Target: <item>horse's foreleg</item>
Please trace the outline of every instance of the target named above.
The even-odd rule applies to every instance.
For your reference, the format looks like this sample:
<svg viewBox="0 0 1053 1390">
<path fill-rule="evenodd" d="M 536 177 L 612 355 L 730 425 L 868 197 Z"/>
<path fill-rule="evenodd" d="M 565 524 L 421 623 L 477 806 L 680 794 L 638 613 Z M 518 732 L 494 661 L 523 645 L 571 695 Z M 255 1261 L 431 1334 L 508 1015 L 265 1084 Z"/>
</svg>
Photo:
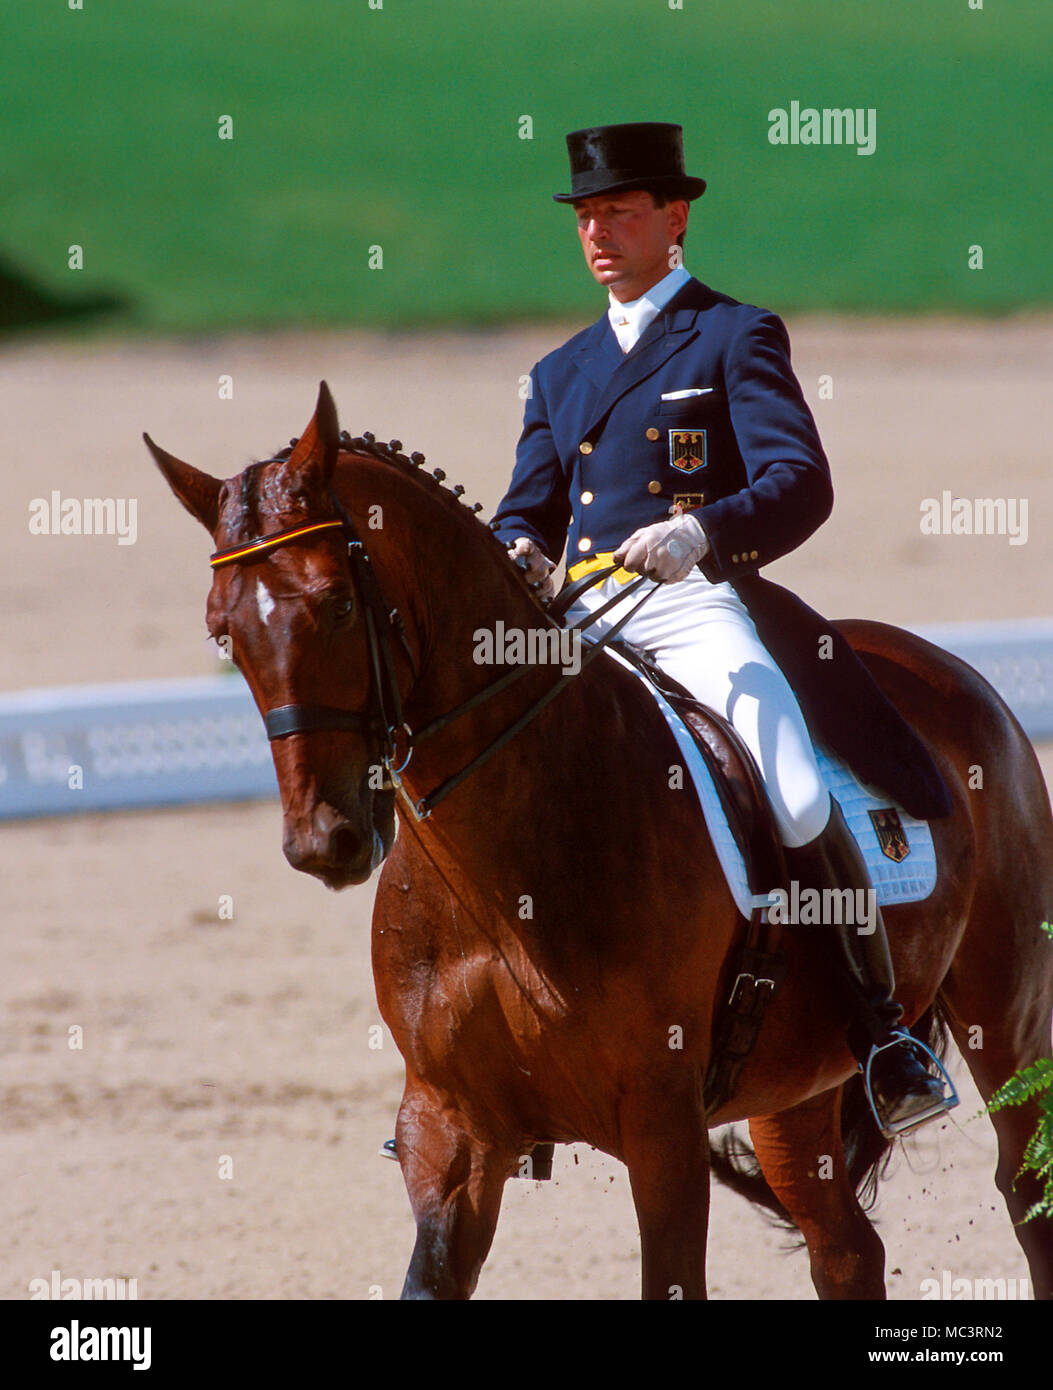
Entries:
<svg viewBox="0 0 1053 1390">
<path fill-rule="evenodd" d="M 641 1239 L 643 1299 L 704 1299 L 706 1295 L 705 1267 L 710 1195 L 709 1148 L 708 1133 L 693 1094 L 682 1098 L 683 1104 L 676 1106 L 667 1092 L 659 1098 L 652 1093 L 622 1108 L 621 1121 L 623 1156 L 628 1168 Z"/>
<path fill-rule="evenodd" d="M 821 1299 L 885 1299 L 883 1244 L 859 1204 L 847 1171 L 840 1129 L 841 1088 L 837 1087 L 782 1113 L 749 1120 L 750 1134 L 766 1180 L 800 1229 L 809 1250 L 812 1281 Z"/>
<path fill-rule="evenodd" d="M 396 1130 L 397 1150 L 417 1226 L 417 1236 L 402 1294 L 402 1299 L 467 1299 L 473 1292 L 496 1229 L 503 1189 L 513 1158 L 475 1130 L 471 1123 L 451 1102 L 427 1089 L 408 1090 L 401 1105 Z"/>
</svg>

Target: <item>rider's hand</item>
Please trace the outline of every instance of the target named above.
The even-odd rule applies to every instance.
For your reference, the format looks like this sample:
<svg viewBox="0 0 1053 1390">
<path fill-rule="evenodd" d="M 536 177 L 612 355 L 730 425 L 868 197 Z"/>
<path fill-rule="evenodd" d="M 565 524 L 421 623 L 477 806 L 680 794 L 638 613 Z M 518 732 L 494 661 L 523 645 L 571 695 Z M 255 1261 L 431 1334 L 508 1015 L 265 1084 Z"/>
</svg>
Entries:
<svg viewBox="0 0 1053 1390">
<path fill-rule="evenodd" d="M 541 600 L 547 600 L 553 597 L 555 590 L 551 575 L 556 568 L 555 564 L 546 557 L 533 540 L 520 536 L 508 550 L 509 557 L 515 561 L 519 557 L 526 557 L 525 576 Z"/>
<path fill-rule="evenodd" d="M 662 582 L 679 582 L 686 578 L 694 567 L 709 551 L 709 542 L 698 519 L 689 512 L 637 530 L 620 545 L 614 557 L 624 568 Z"/>
</svg>

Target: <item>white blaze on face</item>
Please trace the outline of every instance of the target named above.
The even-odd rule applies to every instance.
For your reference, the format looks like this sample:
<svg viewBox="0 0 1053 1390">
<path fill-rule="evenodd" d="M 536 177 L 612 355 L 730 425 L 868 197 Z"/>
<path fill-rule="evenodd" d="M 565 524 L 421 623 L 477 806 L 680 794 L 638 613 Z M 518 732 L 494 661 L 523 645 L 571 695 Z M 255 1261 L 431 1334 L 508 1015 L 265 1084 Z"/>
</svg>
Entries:
<svg viewBox="0 0 1053 1390">
<path fill-rule="evenodd" d="M 259 614 L 265 626 L 276 605 L 275 601 L 267 589 L 262 579 L 258 577 L 256 594 Z"/>
</svg>

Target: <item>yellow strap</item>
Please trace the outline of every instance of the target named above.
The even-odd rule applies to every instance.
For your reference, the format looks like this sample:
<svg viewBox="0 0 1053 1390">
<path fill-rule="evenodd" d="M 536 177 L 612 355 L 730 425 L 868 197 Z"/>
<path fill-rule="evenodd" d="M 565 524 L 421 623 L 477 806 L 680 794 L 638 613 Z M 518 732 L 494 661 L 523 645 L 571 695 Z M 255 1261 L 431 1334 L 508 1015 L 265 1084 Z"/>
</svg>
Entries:
<svg viewBox="0 0 1053 1390">
<path fill-rule="evenodd" d="M 575 581 L 585 575 L 605 567 L 614 562 L 614 552 L 602 552 L 586 560 L 579 561 L 568 569 L 568 576 L 571 581 Z M 610 577 L 614 578 L 619 584 L 624 584 L 639 576 L 623 568 L 617 568 Z"/>
</svg>

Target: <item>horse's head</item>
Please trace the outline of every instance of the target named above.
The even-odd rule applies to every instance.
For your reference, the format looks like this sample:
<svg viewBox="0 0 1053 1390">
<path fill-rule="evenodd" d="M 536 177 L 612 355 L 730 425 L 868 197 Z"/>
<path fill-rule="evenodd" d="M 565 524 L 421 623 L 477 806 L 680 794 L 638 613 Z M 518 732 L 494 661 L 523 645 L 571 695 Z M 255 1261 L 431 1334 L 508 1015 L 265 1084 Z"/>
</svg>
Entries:
<svg viewBox="0 0 1053 1390">
<path fill-rule="evenodd" d="M 167 453 L 143 436 L 177 499 L 210 531 L 216 546 L 206 622 L 213 637 L 222 641 L 246 680 L 268 725 L 281 793 L 284 821 L 283 849 L 292 867 L 312 874 L 334 889 L 365 881 L 388 852 L 394 839 L 394 793 L 380 779 L 383 701 L 374 679 L 377 616 L 363 587 L 360 555 L 353 554 L 353 524 L 330 488 L 340 442 L 335 405 L 324 381 L 311 422 L 290 453 L 250 466 L 232 480 L 220 481 Z M 245 553 L 245 547 L 262 537 L 265 542 Z"/>
</svg>

